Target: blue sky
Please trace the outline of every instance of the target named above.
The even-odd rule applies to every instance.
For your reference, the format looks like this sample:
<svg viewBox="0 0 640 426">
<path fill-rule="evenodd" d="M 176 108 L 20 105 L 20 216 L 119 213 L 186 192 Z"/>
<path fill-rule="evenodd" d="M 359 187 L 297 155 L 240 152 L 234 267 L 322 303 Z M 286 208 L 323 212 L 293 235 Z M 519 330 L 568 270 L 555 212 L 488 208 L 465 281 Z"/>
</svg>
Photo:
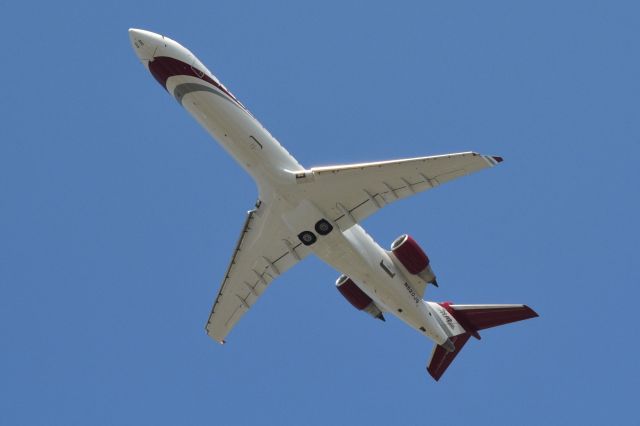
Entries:
<svg viewBox="0 0 640 426">
<path fill-rule="evenodd" d="M 133 1 L 122 4 L 64 1 L 6 4 L 0 17 L 3 51 L 0 148 L 0 424 L 108 425 L 113 424 L 317 425 L 338 424 L 637 424 L 638 352 L 637 304 L 638 291 L 640 110 L 639 5 L 630 1 L 505 2 L 199 2 Z M 482 341 L 471 341 L 438 384 L 424 371 L 432 344 L 394 318 L 382 323 L 354 310 L 333 287 L 338 272 L 311 258 L 281 277 L 231 334 L 224 348 L 209 340 L 203 327 L 247 211 L 257 196 L 253 182 L 140 65 L 128 42 L 129 26 L 167 34 L 192 50 L 305 166 L 377 160 L 471 150 L 505 157 L 503 164 L 384 209 L 363 224 L 384 247 L 401 233 L 410 232 L 428 251 L 441 286 L 428 292 L 428 299 L 473 303 L 528 303 L 541 318 L 484 332 Z"/>
</svg>

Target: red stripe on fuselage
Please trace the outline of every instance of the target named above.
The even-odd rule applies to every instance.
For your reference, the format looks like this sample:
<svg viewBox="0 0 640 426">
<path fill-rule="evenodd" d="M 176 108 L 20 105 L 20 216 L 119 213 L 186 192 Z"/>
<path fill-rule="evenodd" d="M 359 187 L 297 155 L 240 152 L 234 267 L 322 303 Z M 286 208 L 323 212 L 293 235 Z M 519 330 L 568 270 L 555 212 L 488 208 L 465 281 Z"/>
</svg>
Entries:
<svg viewBox="0 0 640 426">
<path fill-rule="evenodd" d="M 166 89 L 167 89 L 166 85 L 168 78 L 181 75 L 196 77 L 211 84 L 231 98 L 235 102 L 244 109 L 244 107 L 233 95 L 220 84 L 207 75 L 206 73 L 193 67 L 186 63 L 174 58 L 161 56 L 155 58 L 149 62 L 149 70 L 157 81 Z"/>
</svg>

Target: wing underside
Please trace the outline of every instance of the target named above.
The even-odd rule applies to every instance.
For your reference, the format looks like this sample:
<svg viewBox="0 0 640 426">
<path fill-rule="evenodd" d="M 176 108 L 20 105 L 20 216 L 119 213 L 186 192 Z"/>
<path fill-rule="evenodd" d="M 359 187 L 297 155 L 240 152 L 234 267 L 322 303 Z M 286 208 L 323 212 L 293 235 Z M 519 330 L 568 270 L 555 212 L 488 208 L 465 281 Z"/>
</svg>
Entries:
<svg viewBox="0 0 640 426">
<path fill-rule="evenodd" d="M 275 207 L 269 208 L 263 204 L 248 213 L 229 265 L 205 327 L 208 335 L 216 341 L 223 343 L 226 336 L 237 322 L 250 308 L 264 292 L 273 280 L 297 263 L 309 253 L 309 249 L 292 236 L 282 222 L 280 213 Z"/>
<path fill-rule="evenodd" d="M 457 178 L 498 164 L 503 158 L 477 154 L 473 152 L 465 152 L 444 155 L 378 162 L 313 168 L 309 172 L 297 176 L 301 184 L 308 183 L 308 191 L 315 203 L 344 230 L 361 221 L 381 208 L 396 201 L 433 188 Z"/>
</svg>

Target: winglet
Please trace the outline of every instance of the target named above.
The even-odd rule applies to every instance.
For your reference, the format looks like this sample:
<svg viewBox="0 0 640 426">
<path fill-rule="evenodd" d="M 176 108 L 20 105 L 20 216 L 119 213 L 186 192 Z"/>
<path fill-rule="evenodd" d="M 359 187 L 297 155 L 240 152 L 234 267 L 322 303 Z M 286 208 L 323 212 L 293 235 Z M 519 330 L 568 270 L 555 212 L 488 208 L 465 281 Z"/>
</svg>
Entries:
<svg viewBox="0 0 640 426">
<path fill-rule="evenodd" d="M 490 167 L 493 167 L 504 161 L 503 157 L 499 156 L 482 155 L 482 158 L 487 162 Z"/>
</svg>

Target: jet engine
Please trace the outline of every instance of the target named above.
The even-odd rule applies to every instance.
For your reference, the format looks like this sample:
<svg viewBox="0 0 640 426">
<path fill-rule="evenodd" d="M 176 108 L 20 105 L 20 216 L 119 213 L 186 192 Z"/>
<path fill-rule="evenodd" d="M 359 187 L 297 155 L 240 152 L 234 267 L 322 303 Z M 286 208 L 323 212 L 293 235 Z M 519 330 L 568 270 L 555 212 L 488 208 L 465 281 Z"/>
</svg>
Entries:
<svg viewBox="0 0 640 426">
<path fill-rule="evenodd" d="M 365 312 L 375 318 L 385 321 L 385 319 L 381 311 L 369 296 L 365 293 L 346 275 L 341 275 L 336 282 L 336 286 L 339 292 L 357 309 Z"/>
<path fill-rule="evenodd" d="M 404 234 L 394 240 L 391 246 L 391 251 L 395 257 L 408 272 L 419 277 L 426 282 L 437 286 L 436 276 L 430 266 L 430 261 L 428 257 L 415 240 L 407 234 Z"/>
</svg>

